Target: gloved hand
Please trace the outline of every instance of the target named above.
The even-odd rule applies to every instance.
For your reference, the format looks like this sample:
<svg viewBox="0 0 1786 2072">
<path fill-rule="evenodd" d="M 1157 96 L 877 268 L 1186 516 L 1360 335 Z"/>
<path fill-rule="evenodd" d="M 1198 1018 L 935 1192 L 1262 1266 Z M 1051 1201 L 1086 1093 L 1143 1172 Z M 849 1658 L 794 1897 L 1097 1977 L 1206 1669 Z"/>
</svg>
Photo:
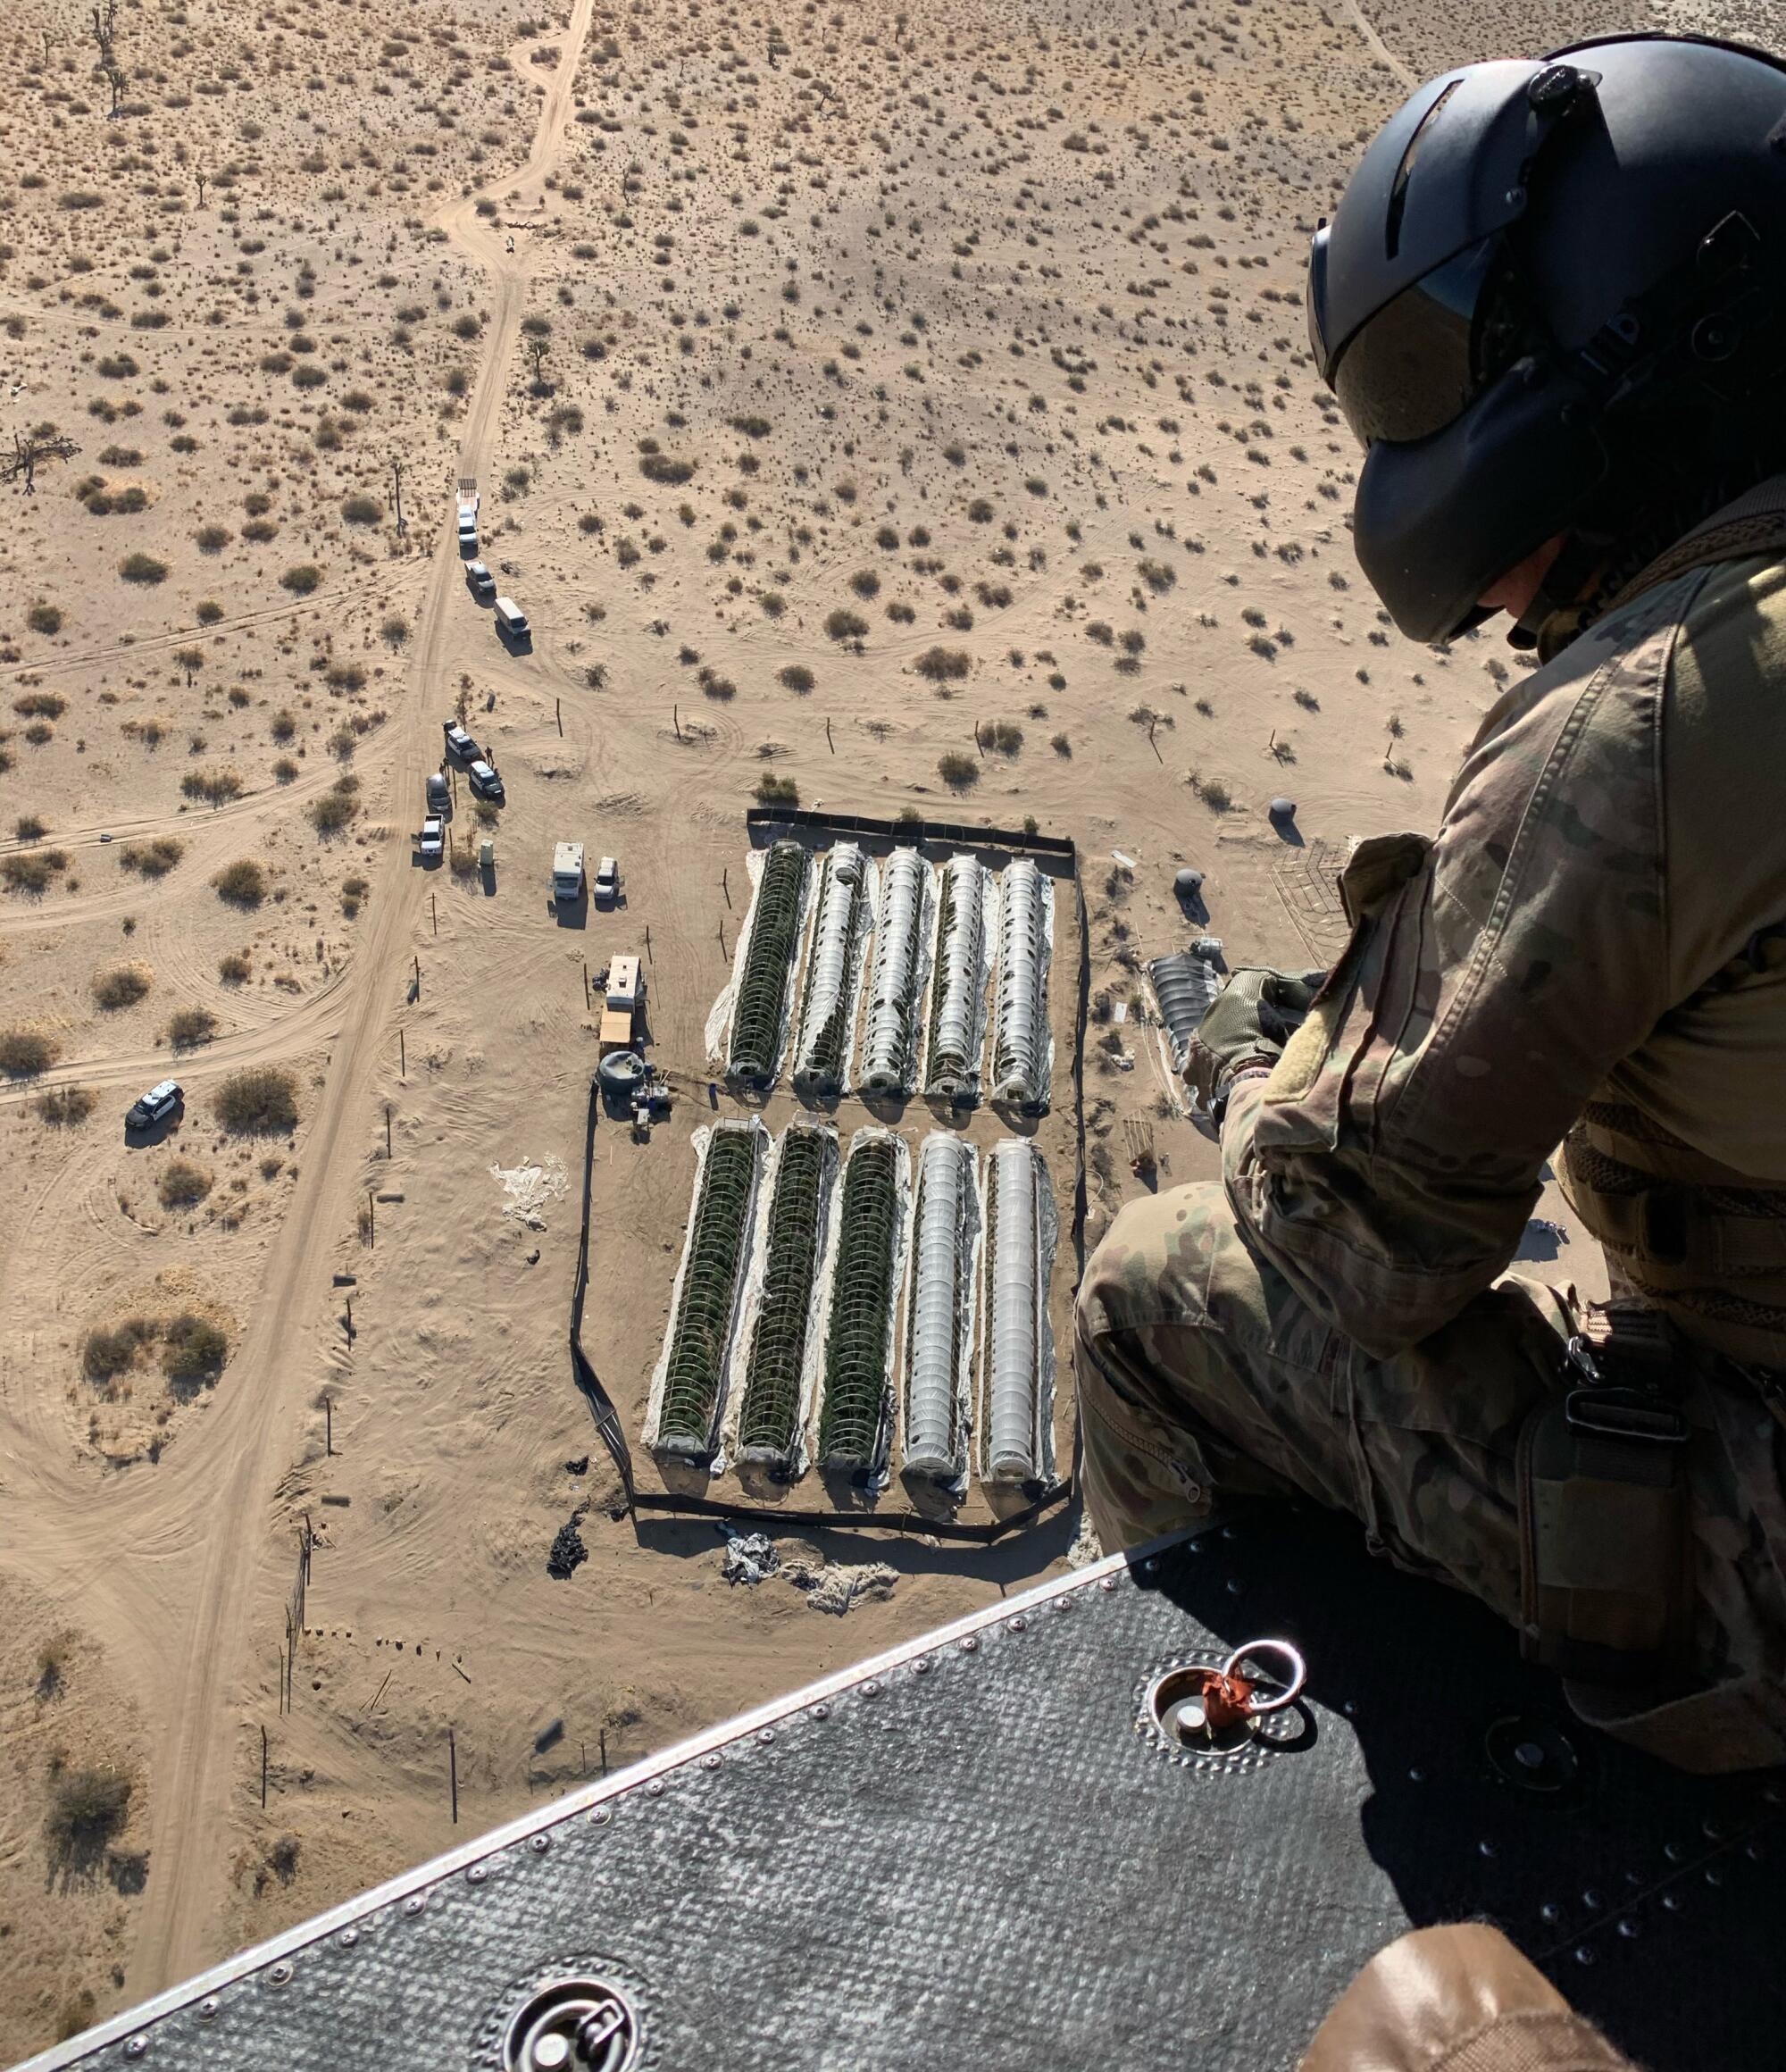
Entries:
<svg viewBox="0 0 1786 2072">
<path fill-rule="evenodd" d="M 1219 1117 L 1234 1075 L 1246 1065 L 1274 1066 L 1289 1038 L 1303 1021 L 1326 974 L 1318 972 L 1295 975 L 1263 967 L 1236 971 L 1211 1006 L 1189 1042 L 1184 1075 L 1210 1115 Z"/>
</svg>

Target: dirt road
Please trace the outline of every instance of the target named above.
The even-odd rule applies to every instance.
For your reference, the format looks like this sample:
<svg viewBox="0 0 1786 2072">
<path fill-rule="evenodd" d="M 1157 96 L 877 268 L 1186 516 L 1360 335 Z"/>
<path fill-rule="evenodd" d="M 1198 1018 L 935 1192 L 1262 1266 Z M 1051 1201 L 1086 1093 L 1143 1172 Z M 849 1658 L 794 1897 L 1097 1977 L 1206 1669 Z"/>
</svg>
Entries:
<svg viewBox="0 0 1786 2072">
<path fill-rule="evenodd" d="M 233 1362 L 232 1381 L 197 1433 L 152 1478 L 120 1490 L 104 1539 L 134 1548 L 130 1563 L 101 1566 L 101 1545 L 68 1530 L 61 1500 L 78 1472 L 49 1426 L 10 1403 L 7 1554 L 85 1619 L 143 1687 L 169 1683 L 177 1693 L 171 1719 L 152 1760 L 149 1876 L 131 1972 L 133 1992 L 153 1993 L 214 1954 L 210 1933 L 227 1867 L 235 1728 L 230 1705 L 250 1650 L 249 1620 L 262 1576 L 268 1500 L 292 1450 L 295 1425 L 316 1382 L 312 1331 L 328 1300 L 330 1253 L 352 1214 L 358 1140 L 410 976 L 409 948 L 424 896 L 401 823 L 386 837 L 371 924 L 348 972 L 287 1016 L 210 1049 L 205 1064 L 299 1057 L 333 1038 L 296 1189 L 268 1259 L 263 1299 Z M 492 311 L 460 453 L 461 473 L 485 473 L 526 298 L 528 239 L 509 252 L 504 234 L 479 221 L 473 196 L 438 219 L 451 238 L 488 272 Z M 423 773 L 436 766 L 453 655 L 447 605 L 461 578 L 454 535 L 444 522 L 401 702 L 394 712 L 393 798 L 420 802 Z M 529 203 L 558 158 L 592 0 L 578 0 L 540 113 L 531 156 L 502 187 Z M 146 1059 L 79 1074 L 108 1083 L 140 1074 Z M 25 1262 L 14 1261 L 7 1300 L 15 1309 L 25 1295 Z"/>
</svg>

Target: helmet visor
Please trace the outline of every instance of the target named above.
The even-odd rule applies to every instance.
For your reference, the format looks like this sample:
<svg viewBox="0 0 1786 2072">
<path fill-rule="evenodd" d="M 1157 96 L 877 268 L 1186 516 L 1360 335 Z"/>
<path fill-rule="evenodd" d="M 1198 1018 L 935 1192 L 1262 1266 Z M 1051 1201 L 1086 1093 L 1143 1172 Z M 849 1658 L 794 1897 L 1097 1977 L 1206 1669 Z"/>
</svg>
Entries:
<svg viewBox="0 0 1786 2072">
<path fill-rule="evenodd" d="M 1497 263 L 1502 240 L 1496 234 L 1459 254 L 1408 287 L 1370 318 L 1343 347 L 1331 379 L 1342 413 L 1361 444 L 1415 442 L 1431 437 L 1455 421 L 1510 357 L 1498 334 L 1503 325 L 1484 320 L 1504 304 L 1493 288 L 1504 276 Z M 1319 325 L 1311 293 L 1311 328 Z"/>
</svg>

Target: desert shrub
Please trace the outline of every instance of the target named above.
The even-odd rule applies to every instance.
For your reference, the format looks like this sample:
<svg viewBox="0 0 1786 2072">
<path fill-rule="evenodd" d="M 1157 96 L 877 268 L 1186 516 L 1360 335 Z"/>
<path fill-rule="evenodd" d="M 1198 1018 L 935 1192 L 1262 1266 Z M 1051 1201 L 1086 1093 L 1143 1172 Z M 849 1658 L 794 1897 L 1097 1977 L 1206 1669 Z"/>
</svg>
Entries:
<svg viewBox="0 0 1786 2072">
<path fill-rule="evenodd" d="M 228 1339 L 220 1326 L 196 1314 L 188 1311 L 171 1320 L 163 1329 L 163 1368 L 171 1383 L 188 1385 L 214 1382 L 228 1359 Z"/>
<path fill-rule="evenodd" d="M 655 483 L 668 486 L 679 486 L 691 480 L 696 471 L 694 462 L 654 452 L 642 454 L 639 464 L 641 473 Z"/>
<path fill-rule="evenodd" d="M 986 498 L 975 498 L 969 504 L 966 514 L 971 522 L 981 523 L 989 522 L 996 514 L 994 505 Z"/>
<path fill-rule="evenodd" d="M 298 1117 L 296 1081 L 289 1072 L 276 1066 L 256 1066 L 239 1071 L 224 1082 L 213 1095 L 213 1108 L 220 1124 L 226 1129 L 239 1134 L 287 1134 L 296 1128 Z"/>
<path fill-rule="evenodd" d="M 757 798 L 764 803 L 798 806 L 797 785 L 792 778 L 765 773 L 758 781 L 755 790 Z"/>
<path fill-rule="evenodd" d="M 282 756 L 276 759 L 272 766 L 272 773 L 279 783 L 287 784 L 295 780 L 299 773 L 299 767 L 296 762 L 288 756 Z"/>
<path fill-rule="evenodd" d="M 116 854 L 121 867 L 150 880 L 158 879 L 165 875 L 178 865 L 183 855 L 183 844 L 177 837 L 157 837 L 146 842 L 126 844 Z"/>
<path fill-rule="evenodd" d="M 880 578 L 877 572 L 870 569 L 858 570 L 849 580 L 852 590 L 860 597 L 865 600 L 873 598 L 879 592 L 880 586 Z"/>
<path fill-rule="evenodd" d="M 814 688 L 815 680 L 814 673 L 809 667 L 799 664 L 789 664 L 778 672 L 777 680 L 783 687 L 800 694 L 809 694 Z"/>
<path fill-rule="evenodd" d="M 157 585 L 166 579 L 169 570 L 166 564 L 146 553 L 137 552 L 125 556 L 119 565 L 119 574 L 123 580 L 137 584 L 149 586 Z"/>
<path fill-rule="evenodd" d="M 219 523 L 212 522 L 201 526 L 194 535 L 195 543 L 202 553 L 211 556 L 218 554 L 229 546 L 234 536 L 230 528 Z"/>
<path fill-rule="evenodd" d="M 939 758 L 938 765 L 939 773 L 946 784 L 955 789 L 965 789 L 978 781 L 981 766 L 976 759 L 961 751 L 947 751 Z"/>
<path fill-rule="evenodd" d="M 150 967 L 142 963 L 126 963 L 96 971 L 90 982 L 94 998 L 100 1009 L 110 1012 L 121 1010 L 137 1004 L 147 995 L 153 984 L 153 973 Z"/>
<path fill-rule="evenodd" d="M 355 494 L 344 498 L 341 507 L 341 515 L 347 523 L 358 525 L 373 525 L 380 522 L 384 515 L 383 506 L 377 499 L 368 495 Z"/>
<path fill-rule="evenodd" d="M 1177 581 L 1176 572 L 1169 564 L 1150 558 L 1142 560 L 1138 565 L 1138 572 L 1148 589 L 1157 594 L 1163 594 L 1173 587 Z"/>
<path fill-rule="evenodd" d="M 326 836 L 338 832 L 347 825 L 357 811 L 357 780 L 349 776 L 338 780 L 331 789 L 313 801 L 309 808 L 309 817 L 319 834 Z"/>
<path fill-rule="evenodd" d="M 156 1329 L 152 1320 L 135 1316 L 111 1329 L 98 1328 L 88 1333 L 83 1344 L 82 1365 L 88 1378 L 97 1383 L 107 1383 L 130 1369 L 141 1347 L 152 1340 Z"/>
<path fill-rule="evenodd" d="M 206 1007 L 194 1007 L 177 1011 L 171 1018 L 168 1031 L 169 1040 L 175 1048 L 189 1048 L 209 1040 L 214 1032 L 217 1025 L 215 1015 Z"/>
<path fill-rule="evenodd" d="M 38 1115 L 46 1123 L 57 1127 L 75 1126 L 90 1118 L 97 1104 L 97 1096 L 90 1088 L 70 1086 L 50 1090 L 39 1097 L 36 1105 Z"/>
<path fill-rule="evenodd" d="M 0 1072 L 14 1078 L 36 1076 L 49 1068 L 59 1054 L 59 1048 L 54 1040 L 38 1031 L 25 1027 L 0 1030 Z"/>
<path fill-rule="evenodd" d="M 124 1829 L 129 1815 L 134 1784 L 129 1775 L 112 1768 L 91 1767 L 63 1771 L 55 1778 L 45 1825 L 46 1841 L 53 1871 L 64 1876 L 85 1877 L 96 1874 L 110 1845 Z"/>
<path fill-rule="evenodd" d="M 977 740 L 982 748 L 992 748 L 1002 754 L 1015 755 L 1021 748 L 1023 738 L 1022 729 L 1012 722 L 981 722 L 976 731 Z"/>
<path fill-rule="evenodd" d="M 213 1188 L 213 1177 L 208 1171 L 188 1160 L 176 1157 L 163 1168 L 157 1183 L 157 1196 L 163 1208 L 170 1209 L 192 1207 L 204 1199 Z"/>
<path fill-rule="evenodd" d="M 867 621 L 855 611 L 839 606 L 830 613 L 824 622 L 824 631 L 829 638 L 840 642 L 863 639 L 869 629 Z"/>
<path fill-rule="evenodd" d="M 232 769 L 218 768 L 208 770 L 189 772 L 182 780 L 181 790 L 187 797 L 202 800 L 213 806 L 219 806 L 241 795 L 244 786 L 240 774 Z"/>
<path fill-rule="evenodd" d="M 380 622 L 380 634 L 387 643 L 394 648 L 399 647 L 409 638 L 410 623 L 401 614 L 392 613 L 386 615 Z"/>
<path fill-rule="evenodd" d="M 1050 746 L 1058 756 L 1071 758 L 1072 748 L 1070 739 L 1064 731 L 1054 733 L 1050 740 Z"/>
<path fill-rule="evenodd" d="M 204 600 L 195 607 L 195 614 L 199 623 L 204 625 L 215 624 L 225 615 L 221 606 L 214 600 Z"/>
<path fill-rule="evenodd" d="M 296 564 L 287 569 L 280 579 L 281 586 L 296 596 L 309 596 L 318 588 L 321 581 L 321 572 L 313 564 Z"/>
<path fill-rule="evenodd" d="M 40 893 L 46 890 L 54 876 L 67 868 L 66 853 L 56 849 L 10 852 L 0 856 L 0 881 L 11 890 Z"/>
<path fill-rule="evenodd" d="M 46 602 L 39 602 L 33 605 L 26 614 L 27 624 L 31 631 L 46 636 L 54 635 L 60 631 L 64 622 L 64 615 L 60 607 Z"/>
<path fill-rule="evenodd" d="M 221 980 L 228 984 L 240 984 L 246 981 L 251 972 L 251 960 L 245 951 L 230 951 L 220 957 L 218 968 Z"/>
<path fill-rule="evenodd" d="M 66 709 L 66 700 L 60 694 L 41 690 L 32 690 L 14 698 L 13 710 L 21 716 L 56 720 L 63 716 Z"/>
<path fill-rule="evenodd" d="M 968 675 L 971 666 L 971 656 L 964 651 L 932 647 L 918 656 L 914 665 L 919 674 L 931 681 L 957 681 Z"/>
<path fill-rule="evenodd" d="M 34 841 L 39 840 L 48 831 L 46 824 L 35 814 L 20 815 L 15 822 L 15 837 L 21 841 Z"/>
</svg>

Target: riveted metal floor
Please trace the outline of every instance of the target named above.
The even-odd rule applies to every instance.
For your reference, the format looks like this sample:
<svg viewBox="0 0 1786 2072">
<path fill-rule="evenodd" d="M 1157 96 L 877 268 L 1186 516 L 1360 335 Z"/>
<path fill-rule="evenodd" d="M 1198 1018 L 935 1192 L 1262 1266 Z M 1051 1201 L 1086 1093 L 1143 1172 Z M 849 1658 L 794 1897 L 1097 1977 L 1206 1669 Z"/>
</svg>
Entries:
<svg viewBox="0 0 1786 2072">
<path fill-rule="evenodd" d="M 1777 1867 L 1786 1800 L 1776 1775 L 1694 1780 L 1618 1749 L 1567 1720 L 1550 1681 L 1519 1666 L 1509 1637 L 1456 1596 L 1388 1573 L 1329 1521 L 1264 1513 L 1137 1563 L 1105 1562 L 755 1713 L 462 1850 L 34 2062 L 42 2067 L 104 2062 L 252 2072 L 574 2062 L 548 2034 L 537 2057 L 512 2020 L 542 1984 L 568 1976 L 611 1991 L 582 2033 L 595 2065 L 704 2068 L 1123 2068 L 1290 2067 L 1331 2000 L 1368 1955 L 1410 1923 L 1490 1917 L 1630 2051 L 1655 2068 L 1775 2060 L 1786 2026 Z M 1264 1738 L 1233 1759 L 1193 1758 L 1144 1717 L 1144 1692 L 1160 1668 L 1282 1635 L 1307 1656 L 1307 1689 Z"/>
</svg>

